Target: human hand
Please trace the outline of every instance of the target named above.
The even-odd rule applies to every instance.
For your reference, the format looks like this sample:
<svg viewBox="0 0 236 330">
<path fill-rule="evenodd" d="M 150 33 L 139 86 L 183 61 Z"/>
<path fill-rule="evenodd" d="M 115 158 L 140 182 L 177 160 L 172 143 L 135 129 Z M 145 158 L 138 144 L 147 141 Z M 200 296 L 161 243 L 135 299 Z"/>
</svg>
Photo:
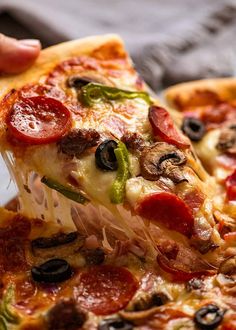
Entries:
<svg viewBox="0 0 236 330">
<path fill-rule="evenodd" d="M 39 54 L 41 49 L 41 45 L 39 41 L 34 39 L 30 39 L 18 40 L 6 36 L 0 33 L 0 73 L 8 73 L 10 74 L 19 73 L 25 70 L 32 65 L 34 61 L 35 61 Z"/>
</svg>

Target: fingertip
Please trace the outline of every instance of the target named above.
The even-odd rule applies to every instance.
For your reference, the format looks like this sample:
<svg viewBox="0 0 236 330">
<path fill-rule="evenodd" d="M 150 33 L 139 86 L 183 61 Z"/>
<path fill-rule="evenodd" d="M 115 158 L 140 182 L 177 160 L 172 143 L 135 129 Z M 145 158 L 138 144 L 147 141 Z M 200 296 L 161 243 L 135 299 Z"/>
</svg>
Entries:
<svg viewBox="0 0 236 330">
<path fill-rule="evenodd" d="M 31 66 L 39 55 L 41 49 L 41 45 L 39 40 L 30 39 L 26 39 L 17 41 L 17 40 L 6 37 L 0 40 L 0 71 L 4 73 L 12 74 L 19 73 L 25 70 Z M 3 46 L 4 43 L 4 48 Z"/>
</svg>

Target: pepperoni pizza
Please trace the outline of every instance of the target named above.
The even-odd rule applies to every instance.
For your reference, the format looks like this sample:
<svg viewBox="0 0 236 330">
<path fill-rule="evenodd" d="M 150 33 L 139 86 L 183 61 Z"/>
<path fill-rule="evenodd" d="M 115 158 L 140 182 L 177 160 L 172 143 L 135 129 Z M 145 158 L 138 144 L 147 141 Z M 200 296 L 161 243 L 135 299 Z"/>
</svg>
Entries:
<svg viewBox="0 0 236 330">
<path fill-rule="evenodd" d="M 44 50 L 35 65 L 22 75 L 0 78 L 0 146 L 2 155 L 19 190 L 20 207 L 18 215 L 1 209 L 0 236 L 0 265 L 1 283 L 0 328 L 5 329 L 59 329 L 97 329 L 101 330 L 126 329 L 234 329 L 236 321 L 235 290 L 235 230 L 234 217 L 226 211 L 221 182 L 203 167 L 196 154 L 203 160 L 198 150 L 193 148 L 187 124 L 183 126 L 184 135 L 178 128 L 170 114 L 180 122 L 183 118 L 173 110 L 168 111 L 152 94 L 133 67 L 120 38 L 114 35 L 92 37 L 55 46 Z M 207 128 L 195 129 L 195 123 L 190 125 L 195 135 L 204 134 Z M 232 187 L 235 179 L 233 175 L 227 182 Z"/>
</svg>

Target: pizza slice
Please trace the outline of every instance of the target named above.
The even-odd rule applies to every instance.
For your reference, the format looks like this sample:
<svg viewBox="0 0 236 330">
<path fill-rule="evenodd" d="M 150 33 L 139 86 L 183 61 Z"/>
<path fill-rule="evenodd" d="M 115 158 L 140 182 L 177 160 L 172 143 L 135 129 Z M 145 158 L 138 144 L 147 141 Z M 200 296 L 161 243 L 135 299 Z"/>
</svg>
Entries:
<svg viewBox="0 0 236 330">
<path fill-rule="evenodd" d="M 234 78 L 219 79 L 205 80 L 181 84 L 170 88 L 166 92 L 167 103 L 182 113 L 183 119 L 179 123 L 183 131 L 193 142 L 195 151 L 206 169 L 216 180 L 222 186 L 219 192 L 215 197 L 215 203 L 221 204 L 224 211 L 230 218 L 220 216 L 216 213 L 222 224 L 222 229 L 229 231 L 236 231 L 235 219 L 236 215 L 235 203 L 236 197 L 235 190 L 236 168 L 236 148 L 235 150 L 236 138 L 235 128 L 236 122 L 236 81 Z"/>
<path fill-rule="evenodd" d="M 9 330 L 68 330 L 88 329 L 111 330 L 115 329 L 132 330 L 145 330 L 160 329 L 165 330 L 188 329 L 215 329 L 224 330 L 235 329 L 236 320 L 235 299 L 235 277 L 229 273 L 226 260 L 218 275 L 196 277 L 188 276 L 183 272 L 178 274 L 178 279 L 170 279 L 164 271 L 153 263 L 148 262 L 139 250 L 132 248 L 127 241 L 112 251 L 102 247 L 90 236 L 81 235 L 78 231 L 71 231 L 70 227 L 62 226 L 56 223 L 39 219 L 29 219 L 19 214 L 0 208 L 0 329 Z M 176 251 L 177 244 L 171 248 L 170 242 L 162 240 L 162 247 L 169 246 L 169 253 Z M 181 255 L 186 258 L 186 251 Z M 191 251 L 187 252 L 192 259 Z"/>
<path fill-rule="evenodd" d="M 219 188 L 214 179 L 204 170 L 196 156 L 189 140 L 176 128 L 168 111 L 150 95 L 148 88 L 134 69 L 119 37 L 112 35 L 98 37 L 92 37 L 55 46 L 44 50 L 35 65 L 25 73 L 12 77 L 1 77 L 0 82 L 1 114 L 0 141 L 2 155 L 19 189 L 21 212 L 24 216 L 40 219 L 78 230 L 82 235 L 91 235 L 108 249 L 113 250 L 120 242 L 129 241 L 132 248 L 149 260 L 157 260 L 160 267 L 174 279 L 185 280 L 195 276 L 212 275 L 222 262 L 222 250 L 225 243 L 219 233 L 219 223 L 215 221 L 214 214 L 222 211 L 211 201 Z"/>
</svg>

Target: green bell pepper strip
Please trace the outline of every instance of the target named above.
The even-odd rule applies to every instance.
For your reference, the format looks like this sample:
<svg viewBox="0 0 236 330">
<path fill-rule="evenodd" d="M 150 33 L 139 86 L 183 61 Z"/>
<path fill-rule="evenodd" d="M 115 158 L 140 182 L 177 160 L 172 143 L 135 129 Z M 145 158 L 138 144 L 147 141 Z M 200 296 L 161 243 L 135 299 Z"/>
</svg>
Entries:
<svg viewBox="0 0 236 330">
<path fill-rule="evenodd" d="M 124 143 L 120 141 L 119 140 L 117 147 L 114 151 L 118 164 L 118 166 L 117 175 L 115 180 L 112 185 L 110 192 L 110 199 L 112 203 L 117 204 L 122 203 L 124 199 L 126 182 L 128 179 L 130 175 L 129 168 L 129 158 L 128 151 Z"/>
<path fill-rule="evenodd" d="M 78 192 L 76 192 L 65 186 L 57 182 L 52 179 L 45 176 L 41 179 L 41 182 L 48 186 L 50 188 L 57 191 L 69 199 L 79 203 L 82 204 L 86 203 L 88 200 L 87 198 L 80 193 Z"/>
<path fill-rule="evenodd" d="M 143 99 L 149 106 L 152 102 L 151 99 L 148 93 L 142 91 L 138 92 L 139 91 L 133 91 L 125 90 L 113 87 L 103 85 L 95 83 L 90 83 L 82 87 L 81 91 L 81 95 L 82 101 L 85 105 L 90 106 L 94 105 L 93 104 L 101 102 L 107 100 L 111 100 L 132 99 L 140 98 Z"/>
<path fill-rule="evenodd" d="M 13 324 L 19 324 L 20 322 L 20 318 L 12 309 L 11 305 L 14 299 L 14 290 L 13 286 L 9 286 L 4 296 L 3 297 L 0 307 L 0 330 L 7 330 L 8 328 L 8 323 Z"/>
</svg>

